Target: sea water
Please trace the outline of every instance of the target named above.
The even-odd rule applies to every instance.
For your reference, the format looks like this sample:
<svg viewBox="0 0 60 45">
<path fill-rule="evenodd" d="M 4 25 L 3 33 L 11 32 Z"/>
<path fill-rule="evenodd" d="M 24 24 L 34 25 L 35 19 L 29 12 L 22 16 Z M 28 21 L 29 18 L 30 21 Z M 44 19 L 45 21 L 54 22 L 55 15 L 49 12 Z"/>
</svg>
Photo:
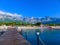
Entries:
<svg viewBox="0 0 60 45">
<path fill-rule="evenodd" d="M 58 29 L 51 30 L 45 29 L 42 33 L 40 29 L 33 29 L 23 30 L 22 28 L 22 36 L 31 43 L 31 45 L 60 45 L 60 30 Z M 39 35 L 37 35 L 37 32 L 39 32 Z M 38 44 L 38 43 L 39 43 L 40 44 Z"/>
</svg>

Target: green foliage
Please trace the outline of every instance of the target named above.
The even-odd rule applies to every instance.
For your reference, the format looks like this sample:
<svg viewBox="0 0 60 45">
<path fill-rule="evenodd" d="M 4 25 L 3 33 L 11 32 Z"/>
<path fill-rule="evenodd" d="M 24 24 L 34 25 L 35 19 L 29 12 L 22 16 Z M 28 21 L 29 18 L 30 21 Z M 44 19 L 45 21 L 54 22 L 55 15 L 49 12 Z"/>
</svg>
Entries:
<svg viewBox="0 0 60 45">
<path fill-rule="evenodd" d="M 22 26 L 40 26 L 41 24 L 42 23 L 38 22 L 34 24 L 28 23 L 29 22 L 25 22 L 19 21 L 21 22 L 0 22 L 0 26 L 3 25 L 7 25 L 7 26 L 11 25 Z M 60 26 L 60 22 L 59 24 L 55 24 L 51 23 L 52 24 L 45 24 L 43 25 L 50 26 Z"/>
<path fill-rule="evenodd" d="M 7 26 L 11 25 L 22 26 L 26 26 L 31 24 L 24 22 L 0 22 L 0 26 L 3 25 L 7 25 Z"/>
<path fill-rule="evenodd" d="M 58 24 L 54 24 L 50 23 L 52 24 L 44 24 L 47 26 L 56 26 Z"/>
<path fill-rule="evenodd" d="M 40 26 L 41 24 L 42 23 L 38 22 L 34 25 L 36 26 Z"/>
<path fill-rule="evenodd" d="M 57 27 L 57 25 L 60 26 L 60 23 L 56 25 Z"/>
</svg>

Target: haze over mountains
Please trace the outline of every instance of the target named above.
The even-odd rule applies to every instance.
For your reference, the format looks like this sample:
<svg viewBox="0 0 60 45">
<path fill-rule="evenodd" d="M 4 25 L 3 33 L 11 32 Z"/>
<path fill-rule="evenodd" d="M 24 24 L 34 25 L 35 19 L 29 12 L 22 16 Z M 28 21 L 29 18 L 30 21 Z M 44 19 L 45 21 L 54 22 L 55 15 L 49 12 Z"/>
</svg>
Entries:
<svg viewBox="0 0 60 45">
<path fill-rule="evenodd" d="M 15 21 L 20 21 L 22 16 L 18 14 L 14 13 L 14 14 L 1 11 L 0 12 L 0 21 L 8 21 L 6 22 Z"/>
<path fill-rule="evenodd" d="M 14 14 L 1 11 L 0 12 L 0 22 L 12 22 L 10 21 L 16 22 L 21 21 L 30 23 L 34 23 L 41 22 L 45 24 L 53 23 L 57 23 L 55 24 L 60 23 L 60 18 L 52 17 L 46 16 L 43 18 L 30 17 L 24 17 L 21 15 L 14 13 Z"/>
</svg>

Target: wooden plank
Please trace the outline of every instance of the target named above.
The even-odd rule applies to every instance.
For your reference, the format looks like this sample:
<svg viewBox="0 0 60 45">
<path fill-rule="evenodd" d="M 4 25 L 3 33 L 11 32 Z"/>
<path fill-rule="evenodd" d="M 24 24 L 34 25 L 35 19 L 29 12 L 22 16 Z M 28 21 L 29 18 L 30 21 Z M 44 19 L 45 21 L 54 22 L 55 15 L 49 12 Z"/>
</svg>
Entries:
<svg viewBox="0 0 60 45">
<path fill-rule="evenodd" d="M 7 31 L 0 37 L 0 45 L 31 45 L 28 41 L 23 38 L 18 32 L 16 28 L 9 27 L 8 29 L 7 27 Z"/>
</svg>

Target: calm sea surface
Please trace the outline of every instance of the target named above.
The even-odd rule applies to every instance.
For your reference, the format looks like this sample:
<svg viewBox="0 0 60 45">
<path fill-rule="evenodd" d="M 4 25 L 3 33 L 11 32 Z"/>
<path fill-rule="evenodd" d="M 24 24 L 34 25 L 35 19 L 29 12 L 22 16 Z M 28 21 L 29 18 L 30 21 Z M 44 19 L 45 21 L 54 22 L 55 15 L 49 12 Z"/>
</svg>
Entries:
<svg viewBox="0 0 60 45">
<path fill-rule="evenodd" d="M 56 29 L 52 30 L 45 29 L 42 33 L 40 29 L 35 29 L 23 30 L 23 28 L 21 32 L 23 33 L 21 33 L 25 39 L 29 41 L 32 45 L 60 45 L 60 30 Z M 36 33 L 39 32 L 39 34 Z"/>
<path fill-rule="evenodd" d="M 33 29 L 23 30 L 23 28 L 21 32 L 18 33 L 21 33 L 22 36 L 32 44 L 30 45 L 60 45 L 60 30 L 56 29 L 52 30 L 44 29 L 43 33 L 42 31 L 41 33 L 41 29 Z M 0 35 L 4 33 L 5 32 L 1 32 Z"/>
</svg>

